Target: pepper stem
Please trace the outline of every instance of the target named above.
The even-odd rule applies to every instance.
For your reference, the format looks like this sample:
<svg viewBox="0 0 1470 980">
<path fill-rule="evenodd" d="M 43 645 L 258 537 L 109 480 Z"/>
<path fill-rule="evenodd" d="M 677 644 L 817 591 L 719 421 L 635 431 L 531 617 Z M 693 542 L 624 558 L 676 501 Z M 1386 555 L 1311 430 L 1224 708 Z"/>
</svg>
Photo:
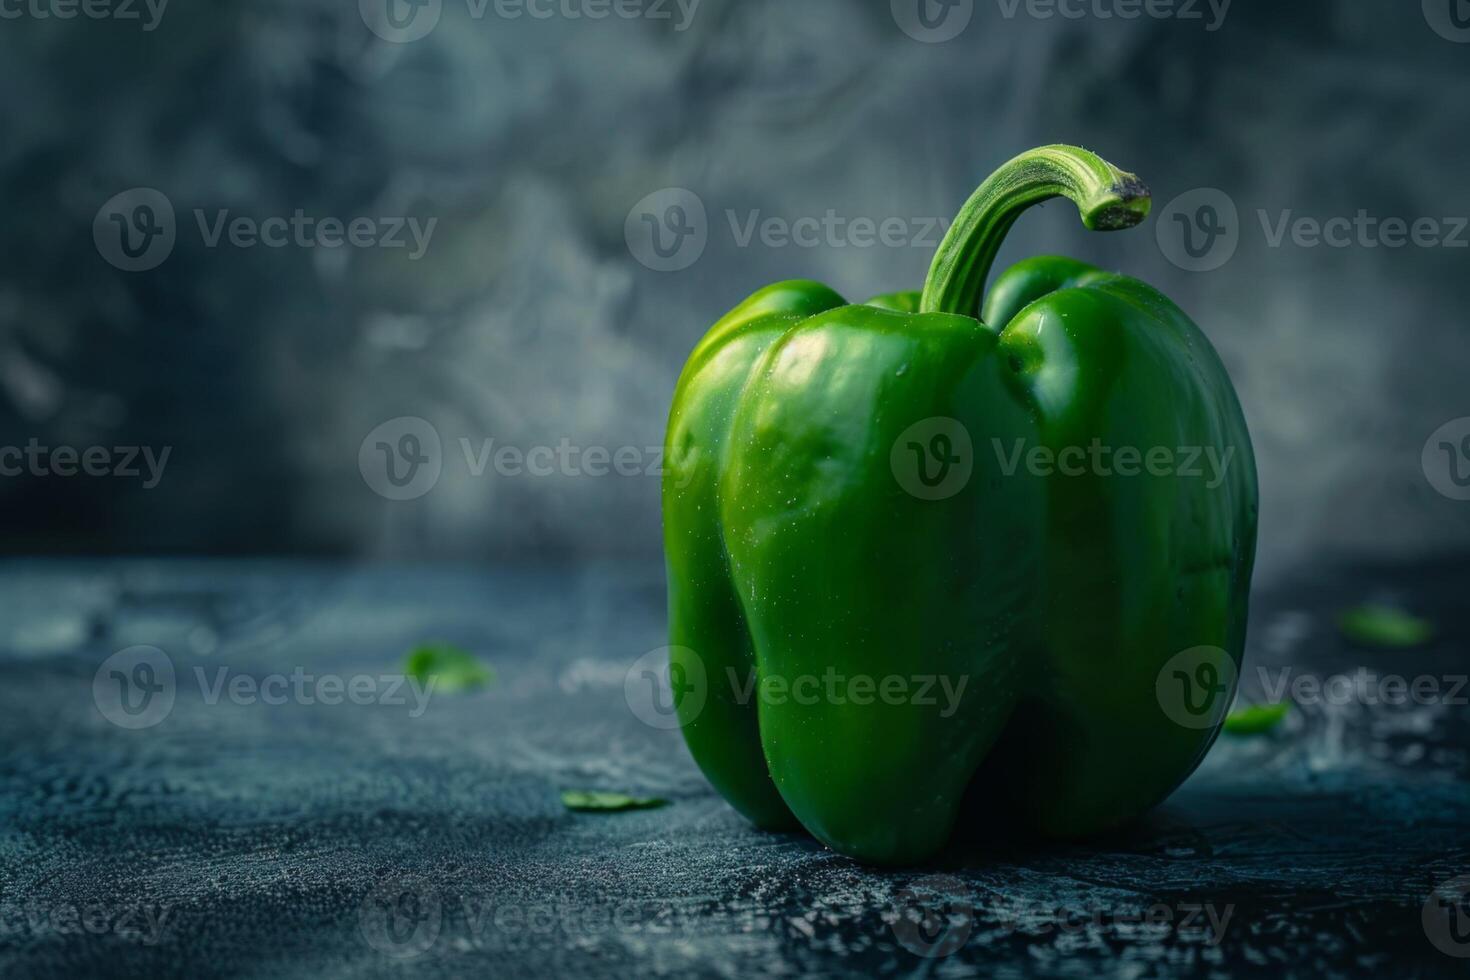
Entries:
<svg viewBox="0 0 1470 980">
<path fill-rule="evenodd" d="M 1077 205 L 1084 225 L 1091 230 L 1119 230 L 1137 225 L 1149 213 L 1150 201 L 1148 189 L 1135 175 L 1122 171 L 1090 152 L 1077 147 L 1057 144 L 1030 150 L 1005 163 L 983 182 L 961 209 L 939 247 L 927 275 L 920 306 L 920 312 L 947 312 L 977 317 L 990 268 L 1006 234 L 1025 208 L 1056 197 L 1065 197 Z"/>
</svg>

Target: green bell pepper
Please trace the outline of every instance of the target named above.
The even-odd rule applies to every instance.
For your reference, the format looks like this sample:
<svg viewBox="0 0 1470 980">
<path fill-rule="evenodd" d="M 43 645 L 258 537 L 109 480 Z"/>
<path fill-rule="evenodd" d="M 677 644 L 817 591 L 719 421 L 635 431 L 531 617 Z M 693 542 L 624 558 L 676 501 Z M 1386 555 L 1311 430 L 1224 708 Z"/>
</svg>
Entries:
<svg viewBox="0 0 1470 980">
<path fill-rule="evenodd" d="M 1230 706 L 1242 653 L 1257 526 L 1257 478 L 1248 432 L 1230 380 L 1205 335 L 1169 300 L 1147 284 L 1066 258 L 1038 257 L 1015 264 L 981 294 L 1002 238 L 1026 207 L 1060 195 L 1075 203 L 1088 229 L 1127 229 L 1148 215 L 1149 192 L 1137 178 L 1074 146 L 1033 149 L 1002 166 L 966 203 L 939 248 L 921 293 L 897 293 L 854 305 L 815 281 L 785 281 L 755 293 L 712 327 L 692 352 L 677 384 L 668 427 L 663 498 L 674 702 L 689 750 L 716 790 L 761 828 L 805 829 L 838 852 L 873 863 L 911 863 L 935 854 L 957 831 L 1002 816 L 1047 835 L 1074 837 L 1116 828 L 1161 801 L 1200 763 Z"/>
</svg>

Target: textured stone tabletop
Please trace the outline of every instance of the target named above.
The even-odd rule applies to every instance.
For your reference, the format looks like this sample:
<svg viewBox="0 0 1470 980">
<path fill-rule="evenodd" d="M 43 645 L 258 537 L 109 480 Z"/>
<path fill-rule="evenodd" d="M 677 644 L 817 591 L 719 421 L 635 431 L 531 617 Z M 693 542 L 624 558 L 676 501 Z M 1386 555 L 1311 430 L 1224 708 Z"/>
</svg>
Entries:
<svg viewBox="0 0 1470 980">
<path fill-rule="evenodd" d="M 628 668 L 663 642 L 662 571 L 652 564 L 551 567 L 342 566 L 282 563 L 14 561 L 0 568 L 5 683 L 0 686 L 0 976 L 273 977 L 754 975 L 893 976 L 1470 975 L 1470 842 L 1470 690 L 1453 690 L 1467 668 L 1462 610 L 1470 569 L 1454 565 L 1334 571 L 1256 595 L 1244 686 L 1253 695 L 1284 677 L 1430 677 L 1438 694 L 1396 707 L 1357 695 L 1301 705 L 1270 735 L 1222 737 L 1194 777 L 1139 827 L 1086 845 L 968 844 L 928 867 L 887 873 L 862 868 L 805 838 L 755 832 L 714 793 L 691 762 L 678 734 L 642 723 L 623 694 Z M 1380 596 L 1406 603 L 1440 627 L 1434 643 L 1410 652 L 1352 649 L 1337 635 L 1332 618 L 1344 606 Z M 479 654 L 498 674 L 487 689 L 419 698 L 395 676 L 409 647 L 428 639 L 448 641 Z M 559 789 L 605 789 L 666 797 L 664 809 L 612 814 L 570 814 L 558 802 Z M 130 715 L 109 692 L 116 667 L 159 693 Z M 174 678 L 110 660 L 137 644 L 163 651 Z"/>
</svg>

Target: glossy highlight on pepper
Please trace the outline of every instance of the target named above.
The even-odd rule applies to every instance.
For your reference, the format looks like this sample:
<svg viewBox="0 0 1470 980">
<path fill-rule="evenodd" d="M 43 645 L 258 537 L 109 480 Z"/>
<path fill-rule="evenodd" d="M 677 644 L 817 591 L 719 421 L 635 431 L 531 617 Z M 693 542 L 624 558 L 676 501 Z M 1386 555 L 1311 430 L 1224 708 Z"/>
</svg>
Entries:
<svg viewBox="0 0 1470 980">
<path fill-rule="evenodd" d="M 996 814 L 1047 836 L 1076 837 L 1118 827 L 1157 804 L 1194 770 L 1220 729 L 1240 669 L 1256 535 L 1257 482 L 1249 436 L 1232 384 L 1207 338 L 1179 308 L 1147 284 L 1063 257 L 1027 258 L 985 285 L 1002 239 L 1025 208 L 1057 196 L 1074 202 L 1086 227 L 1104 232 L 1134 227 L 1148 214 L 1149 193 L 1139 179 L 1074 146 L 1032 149 L 999 168 L 964 205 L 935 256 L 923 289 L 850 304 L 825 285 L 788 281 L 759 290 L 716 323 L 693 350 L 678 382 L 668 425 L 663 501 L 673 675 L 703 680 L 699 698 L 676 700 L 685 741 L 706 777 L 736 809 L 762 828 L 805 830 L 844 855 L 879 864 L 921 862 L 975 822 Z M 1193 479 L 1180 463 L 1191 456 L 1218 461 L 1213 479 Z"/>
</svg>

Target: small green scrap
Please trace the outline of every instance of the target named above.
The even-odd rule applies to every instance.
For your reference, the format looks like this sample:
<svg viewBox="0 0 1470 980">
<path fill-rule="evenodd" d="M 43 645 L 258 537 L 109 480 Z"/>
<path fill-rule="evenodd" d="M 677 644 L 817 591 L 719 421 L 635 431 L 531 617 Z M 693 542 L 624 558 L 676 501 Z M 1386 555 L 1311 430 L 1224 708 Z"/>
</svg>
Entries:
<svg viewBox="0 0 1470 980">
<path fill-rule="evenodd" d="M 1406 648 L 1420 646 L 1432 639 L 1435 631 L 1432 623 L 1397 607 L 1380 604 L 1367 604 L 1342 612 L 1337 621 L 1339 628 L 1346 637 L 1356 643 L 1366 646 L 1393 648 Z"/>
<path fill-rule="evenodd" d="M 1249 706 L 1231 711 L 1227 716 L 1223 727 L 1226 732 L 1234 734 L 1261 734 L 1273 730 L 1289 714 L 1291 702 L 1284 700 L 1276 703 Z"/>
<path fill-rule="evenodd" d="M 408 676 L 426 684 L 432 680 L 438 691 L 449 693 L 466 691 L 489 685 L 495 681 L 495 672 L 467 651 L 446 643 L 434 643 L 418 645 L 406 656 L 404 670 Z"/>
<path fill-rule="evenodd" d="M 637 797 L 619 793 L 596 791 L 568 791 L 561 792 L 561 801 L 567 809 L 577 812 L 616 812 L 657 808 L 667 805 L 667 799 L 655 797 Z"/>
</svg>

